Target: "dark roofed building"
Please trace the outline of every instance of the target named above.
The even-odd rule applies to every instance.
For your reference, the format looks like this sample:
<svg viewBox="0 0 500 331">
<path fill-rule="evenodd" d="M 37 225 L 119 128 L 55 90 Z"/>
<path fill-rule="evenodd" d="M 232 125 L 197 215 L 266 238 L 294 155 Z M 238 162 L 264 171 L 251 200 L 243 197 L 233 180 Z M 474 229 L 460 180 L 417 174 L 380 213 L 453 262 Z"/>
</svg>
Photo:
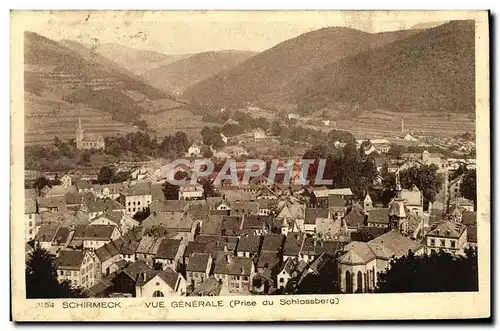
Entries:
<svg viewBox="0 0 500 331">
<path fill-rule="evenodd" d="M 213 272 L 216 279 L 221 281 L 229 290 L 229 292 L 236 293 L 248 294 L 251 286 L 251 280 L 255 274 L 255 267 L 252 259 L 241 257 L 235 257 L 230 254 L 227 254 L 220 252 L 217 258 Z"/>
<path fill-rule="evenodd" d="M 164 268 L 168 266 L 176 270 L 178 266 L 178 264 L 181 260 L 184 252 L 185 247 L 186 246 L 182 244 L 182 240 L 178 239 L 163 239 L 160 244 L 156 253 L 155 258 L 155 262 L 160 262 Z"/>
<path fill-rule="evenodd" d="M 243 235 L 239 238 L 237 249 L 236 249 L 238 257 L 242 257 L 253 258 L 258 254 L 262 240 L 262 236 L 258 235 Z"/>
<path fill-rule="evenodd" d="M 269 233 L 264 236 L 262 244 L 262 251 L 265 252 L 271 252 L 280 253 L 285 239 L 285 236 L 280 234 L 275 234 Z"/>
<path fill-rule="evenodd" d="M 366 222 L 368 226 L 375 227 L 381 227 L 385 228 L 389 227 L 389 208 L 375 208 L 369 211 Z"/>
<path fill-rule="evenodd" d="M 304 239 L 305 238 L 304 233 L 298 232 L 291 232 L 287 234 L 283 250 L 283 259 L 285 260 L 289 258 L 296 257 L 298 257 L 300 253 Z"/>
</svg>

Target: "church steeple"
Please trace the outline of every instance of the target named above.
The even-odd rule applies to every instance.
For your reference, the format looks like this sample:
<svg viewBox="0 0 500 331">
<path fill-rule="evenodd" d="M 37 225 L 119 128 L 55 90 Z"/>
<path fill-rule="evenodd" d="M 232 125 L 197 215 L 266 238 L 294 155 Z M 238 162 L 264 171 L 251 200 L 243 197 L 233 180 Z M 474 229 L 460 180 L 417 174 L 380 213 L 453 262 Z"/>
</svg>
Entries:
<svg viewBox="0 0 500 331">
<path fill-rule="evenodd" d="M 397 195 L 396 195 L 398 199 L 401 199 L 401 193 L 402 189 L 400 181 L 399 170 L 399 168 L 396 172 L 395 186 L 395 190 Z"/>
</svg>

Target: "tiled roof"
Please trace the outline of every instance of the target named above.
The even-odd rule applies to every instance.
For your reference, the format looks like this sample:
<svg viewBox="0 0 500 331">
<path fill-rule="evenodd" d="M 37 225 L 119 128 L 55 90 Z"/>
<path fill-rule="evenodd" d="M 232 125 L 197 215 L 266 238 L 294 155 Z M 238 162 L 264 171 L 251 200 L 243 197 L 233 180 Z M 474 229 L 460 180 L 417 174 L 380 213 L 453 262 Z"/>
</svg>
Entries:
<svg viewBox="0 0 500 331">
<path fill-rule="evenodd" d="M 156 254 L 161 243 L 162 239 L 161 239 L 154 237 L 147 236 L 143 236 L 136 250 L 136 253 L 138 253 L 156 255 Z"/>
<path fill-rule="evenodd" d="M 369 242 L 371 244 L 379 244 L 392 251 L 398 257 L 402 256 L 407 254 L 410 249 L 415 252 L 422 248 L 422 244 L 402 235 L 396 230 L 392 230 L 374 239 Z"/>
<path fill-rule="evenodd" d="M 283 255 L 290 256 L 298 256 L 300 252 L 304 238 L 304 234 L 299 232 L 291 232 L 287 234 L 285 242 L 283 251 Z"/>
<path fill-rule="evenodd" d="M 329 212 L 327 208 L 307 208 L 305 212 L 305 224 L 316 224 L 316 219 L 319 218 L 328 218 L 329 214 Z"/>
<path fill-rule="evenodd" d="M 273 252 L 261 252 L 261 253 L 258 260 L 257 265 L 258 268 L 266 268 L 277 271 L 276 268 L 279 267 L 280 262 L 281 262 L 279 257 L 277 253 Z"/>
<path fill-rule="evenodd" d="M 157 273 L 160 278 L 165 281 L 165 282 L 172 290 L 177 291 L 176 284 L 177 286 L 178 278 L 182 276 L 181 275 L 168 266 L 165 270 L 160 271 Z"/>
<path fill-rule="evenodd" d="M 231 208 L 230 215 L 232 216 L 236 216 L 252 214 L 258 214 L 259 210 L 259 204 L 255 202 L 245 201 L 241 201 L 239 202 L 234 202 L 231 204 Z"/>
<path fill-rule="evenodd" d="M 57 232 L 59 225 L 55 225 L 43 224 L 39 229 L 39 230 L 35 238 L 36 243 L 37 242 L 51 242 L 55 236 Z"/>
<path fill-rule="evenodd" d="M 193 291 L 189 296 L 218 296 L 220 293 L 223 286 L 222 282 L 220 282 L 213 276 L 211 276 L 208 278 Z"/>
<path fill-rule="evenodd" d="M 427 235 L 429 236 L 433 236 L 449 238 L 459 238 L 465 230 L 466 226 L 463 224 L 457 223 L 450 221 L 443 221 L 445 222 L 436 223 L 432 225 Z"/>
<path fill-rule="evenodd" d="M 193 253 L 193 254 L 189 259 L 189 261 L 186 267 L 186 271 L 202 272 L 206 272 L 208 264 L 210 260 L 210 255 L 207 253 Z"/>
<path fill-rule="evenodd" d="M 58 208 L 61 206 L 65 206 L 66 204 L 66 199 L 64 195 L 63 196 L 45 197 L 39 197 L 38 196 L 37 201 L 39 208 L 44 208 L 42 207 L 49 208 Z"/>
<path fill-rule="evenodd" d="M 374 208 L 368 212 L 367 223 L 371 223 L 388 224 L 389 222 L 389 208 Z"/>
<path fill-rule="evenodd" d="M 208 242 L 193 241 L 189 241 L 187 245 L 183 255 L 184 257 L 188 257 L 192 255 L 192 254 L 201 253 L 207 253 L 207 246 Z"/>
<path fill-rule="evenodd" d="M 262 244 L 262 251 L 265 252 L 279 252 L 281 249 L 283 245 L 285 239 L 285 235 L 269 233 L 264 236 Z"/>
<path fill-rule="evenodd" d="M 237 251 L 244 252 L 256 253 L 259 251 L 260 243 L 261 245 L 262 236 L 254 235 L 242 235 L 239 240 L 238 243 L 237 247 Z"/>
<path fill-rule="evenodd" d="M 329 208 L 334 207 L 345 207 L 347 206 L 347 202 L 342 195 L 337 195 L 329 194 L 328 197 L 328 206 Z"/>
<path fill-rule="evenodd" d="M 245 216 L 244 215 L 242 228 L 245 229 L 260 229 L 267 228 L 274 217 L 270 216 L 258 215 L 247 215 L 249 216 Z"/>
<path fill-rule="evenodd" d="M 366 216 L 362 211 L 355 207 L 353 207 L 347 214 L 344 218 L 345 224 L 349 227 L 356 227 L 364 225 L 365 220 Z"/>
<path fill-rule="evenodd" d="M 56 262 L 58 269 L 66 269 L 79 270 L 84 258 L 84 252 L 80 250 L 61 250 L 58 255 Z"/>
<path fill-rule="evenodd" d="M 216 261 L 214 270 L 214 274 L 240 275 L 250 276 L 253 264 L 253 260 L 249 258 L 237 257 L 230 256 L 227 254 L 219 254 Z"/>
<path fill-rule="evenodd" d="M 73 237 L 74 240 L 107 240 L 111 239 L 111 236 L 116 226 L 112 225 L 92 225 L 90 226 L 80 225 L 75 228 L 75 231 Z"/>
<path fill-rule="evenodd" d="M 163 239 L 160 244 L 155 257 L 158 259 L 166 259 L 173 260 L 175 257 L 179 249 L 181 243 L 181 239 Z"/>
</svg>

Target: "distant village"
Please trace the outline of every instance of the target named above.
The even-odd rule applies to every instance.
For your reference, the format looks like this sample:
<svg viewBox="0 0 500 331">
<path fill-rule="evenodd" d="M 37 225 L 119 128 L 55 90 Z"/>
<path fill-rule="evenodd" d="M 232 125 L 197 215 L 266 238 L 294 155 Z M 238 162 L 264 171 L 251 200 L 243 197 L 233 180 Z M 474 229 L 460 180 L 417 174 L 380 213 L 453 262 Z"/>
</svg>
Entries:
<svg viewBox="0 0 500 331">
<path fill-rule="evenodd" d="M 434 251 L 445 251 L 455 256 L 463 255 L 467 247 L 477 247 L 477 216 L 474 202 L 461 194 L 464 175 L 449 176 L 460 169 L 471 170 L 476 169 L 476 160 L 467 156 L 476 149 L 474 141 L 466 137 L 446 138 L 424 137 L 405 131 L 402 123 L 402 133 L 399 137 L 356 140 L 356 149 L 372 161 L 377 174 L 372 185 L 382 185 L 385 175 L 390 174 L 395 178 L 392 188 L 393 196 L 388 204 L 383 204 L 367 190 L 362 196 L 353 193 L 353 188 L 269 183 L 265 174 L 252 179 L 247 186 L 223 182 L 208 194 L 206 183 L 186 184 L 177 188 L 172 195 L 166 193 L 165 170 L 171 160 L 160 160 L 80 167 L 64 173 L 26 170 L 25 209 L 24 223 L 27 258 L 37 245 L 55 255 L 57 278 L 83 290 L 88 297 L 145 297 L 292 294 L 304 293 L 305 284 L 313 277 L 331 280 L 332 291 L 339 293 L 362 293 L 375 291 L 380 271 L 385 271 L 391 261 L 412 251 L 416 255 L 429 254 Z M 204 158 L 204 149 L 210 148 L 213 159 L 236 158 L 238 171 L 243 171 L 249 154 L 249 146 L 268 146 L 278 139 L 267 130 L 256 129 L 249 133 L 228 137 L 221 133 L 223 147 L 206 146 L 201 142 L 193 142 L 183 157 L 190 159 Z M 434 165 L 445 180 L 434 202 L 424 203 L 424 187 L 402 187 L 400 171 Z M 78 150 L 104 150 L 106 146 L 103 137 L 87 137 L 79 123 L 75 141 Z M 96 183 L 104 165 L 117 172 L 127 172 L 128 177 L 118 183 Z M 398 142 L 422 147 L 423 152 L 403 152 L 396 158 L 387 152 Z M 452 149 L 455 157 L 445 157 L 442 153 L 428 152 L 432 148 Z M 57 180 L 57 184 L 31 188 L 41 178 L 49 182 Z M 178 170 L 190 176 L 192 169 L 181 165 Z M 347 143 L 336 140 L 333 147 L 342 149 Z M 292 118 L 299 118 L 298 114 L 287 114 Z"/>
</svg>

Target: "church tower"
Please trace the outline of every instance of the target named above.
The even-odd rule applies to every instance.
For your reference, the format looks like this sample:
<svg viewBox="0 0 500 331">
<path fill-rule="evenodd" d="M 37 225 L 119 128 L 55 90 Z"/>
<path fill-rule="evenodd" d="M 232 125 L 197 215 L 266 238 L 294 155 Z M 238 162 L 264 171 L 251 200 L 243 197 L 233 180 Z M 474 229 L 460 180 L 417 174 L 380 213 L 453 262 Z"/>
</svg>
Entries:
<svg viewBox="0 0 500 331">
<path fill-rule="evenodd" d="M 401 195 L 402 187 L 400 182 L 399 169 L 396 173 L 396 181 L 395 186 L 396 196 L 390 205 L 389 212 L 389 221 L 390 229 L 397 229 L 404 235 L 408 235 L 408 226 L 406 210 L 405 204 L 403 199 Z"/>
<path fill-rule="evenodd" d="M 79 117 L 78 124 L 78 128 L 76 132 L 76 138 L 75 140 L 77 149 L 81 149 L 83 144 L 84 134 L 83 130 L 81 126 L 81 121 Z"/>
</svg>

